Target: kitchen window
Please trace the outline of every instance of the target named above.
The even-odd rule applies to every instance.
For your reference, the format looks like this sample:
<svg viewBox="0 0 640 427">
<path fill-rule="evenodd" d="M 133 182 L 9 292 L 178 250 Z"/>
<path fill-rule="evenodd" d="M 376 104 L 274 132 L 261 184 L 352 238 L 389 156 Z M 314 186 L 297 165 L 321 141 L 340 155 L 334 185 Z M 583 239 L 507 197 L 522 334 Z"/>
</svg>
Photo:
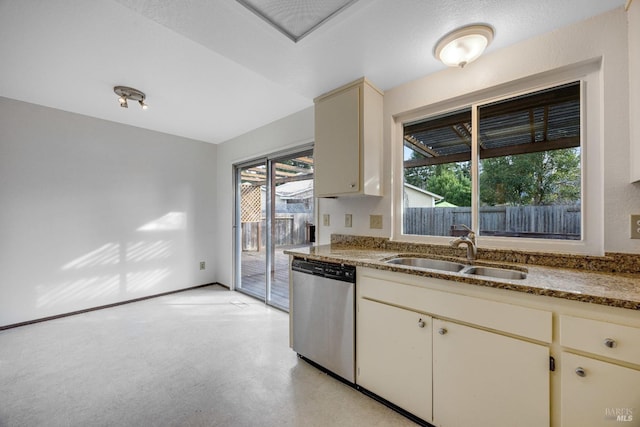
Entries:
<svg viewBox="0 0 640 427">
<path fill-rule="evenodd" d="M 552 241 L 583 241 L 583 115 L 583 84 L 580 80 L 512 96 L 480 102 L 404 123 L 402 134 L 403 151 L 402 160 L 401 235 L 406 236 L 453 236 L 465 233 L 462 224 L 473 228 L 480 237 L 496 238 L 533 239 Z"/>
</svg>

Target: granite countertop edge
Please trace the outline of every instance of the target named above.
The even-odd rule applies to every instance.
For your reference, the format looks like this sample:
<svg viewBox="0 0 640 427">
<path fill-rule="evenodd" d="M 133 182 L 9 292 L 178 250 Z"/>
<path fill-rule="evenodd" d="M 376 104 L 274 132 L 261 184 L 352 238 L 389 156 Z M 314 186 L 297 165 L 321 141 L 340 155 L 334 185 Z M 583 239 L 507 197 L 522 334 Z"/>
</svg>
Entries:
<svg viewBox="0 0 640 427">
<path fill-rule="evenodd" d="M 414 275 L 454 281 L 474 285 L 589 303 L 634 310 L 640 310 L 640 273 L 617 273 L 584 271 L 566 268 L 540 266 L 528 264 L 524 265 L 514 263 L 477 260 L 474 264 L 527 271 L 527 277 L 522 280 L 507 280 L 490 278 L 481 276 L 389 264 L 383 261 L 394 257 L 410 255 L 409 253 L 373 248 L 352 248 L 341 246 L 322 245 L 310 247 L 285 250 L 284 253 L 299 258 L 340 263 L 360 267 L 365 267 Z M 466 263 L 465 259 L 416 253 L 415 256 L 440 259 L 445 259 Z"/>
</svg>

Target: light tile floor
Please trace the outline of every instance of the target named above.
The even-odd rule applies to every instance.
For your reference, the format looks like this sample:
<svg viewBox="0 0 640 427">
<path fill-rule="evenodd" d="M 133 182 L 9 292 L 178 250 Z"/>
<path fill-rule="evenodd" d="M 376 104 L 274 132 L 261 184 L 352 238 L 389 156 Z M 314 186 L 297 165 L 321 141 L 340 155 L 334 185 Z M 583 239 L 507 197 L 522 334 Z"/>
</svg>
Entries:
<svg viewBox="0 0 640 427">
<path fill-rule="evenodd" d="M 288 346 L 288 314 L 239 293 L 217 286 L 210 286 L 167 296 L 3 331 L 0 331 L 0 426 L 289 426 L 410 426 L 415 424 L 380 404 L 301 361 Z"/>
</svg>

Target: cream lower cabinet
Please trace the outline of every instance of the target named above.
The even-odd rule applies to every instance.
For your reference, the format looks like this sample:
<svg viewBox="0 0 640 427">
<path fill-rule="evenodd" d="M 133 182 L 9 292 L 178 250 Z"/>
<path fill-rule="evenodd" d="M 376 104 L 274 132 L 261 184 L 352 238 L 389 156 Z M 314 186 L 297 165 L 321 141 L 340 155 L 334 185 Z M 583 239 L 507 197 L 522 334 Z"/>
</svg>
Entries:
<svg viewBox="0 0 640 427">
<path fill-rule="evenodd" d="M 359 385 L 427 421 L 432 422 L 431 356 L 432 352 L 432 319 L 427 315 L 361 298 L 358 302 L 357 341 L 357 353 L 358 363 L 356 381 Z"/>
<path fill-rule="evenodd" d="M 449 292 L 451 282 L 429 278 L 425 287 L 425 278 L 397 275 L 360 268 L 357 287 L 356 349 L 357 366 L 356 383 L 437 427 L 489 426 L 494 427 L 540 427 L 550 425 L 550 393 L 549 344 L 552 338 L 551 312 Z"/>
<path fill-rule="evenodd" d="M 583 427 L 615 425 L 626 426 L 640 426 L 640 370 L 626 366 L 640 367 L 640 327 L 617 324 L 607 321 L 564 315 L 560 315 L 560 343 L 567 351 L 561 352 L 561 427 Z M 603 357 L 608 360 L 596 360 Z M 583 355 L 574 354 L 580 351 Z"/>
<path fill-rule="evenodd" d="M 582 427 L 619 426 L 640 427 L 640 311 L 512 292 L 393 272 L 359 268 L 356 291 L 359 310 L 357 314 L 357 383 L 438 427 L 490 426 L 495 427 Z M 555 371 L 550 372 L 550 355 L 555 359 Z"/>
<path fill-rule="evenodd" d="M 549 347 L 434 318 L 433 329 L 433 425 L 445 427 L 486 426 L 498 427 L 529 426 L 533 427 L 548 426 L 550 421 L 549 364 Z"/>
<path fill-rule="evenodd" d="M 584 427 L 621 426 L 636 427 L 640 426 L 640 371 L 615 364 L 569 353 L 563 352 L 561 367 L 561 399 L 562 427 Z"/>
<path fill-rule="evenodd" d="M 548 425 L 550 417 L 549 374 L 549 351 L 548 347 L 439 319 L 417 312 L 366 299 L 359 299 L 358 306 L 357 352 L 358 361 L 357 384 L 436 426 L 447 427 L 481 425 L 496 427 L 528 426 L 535 427 Z"/>
</svg>

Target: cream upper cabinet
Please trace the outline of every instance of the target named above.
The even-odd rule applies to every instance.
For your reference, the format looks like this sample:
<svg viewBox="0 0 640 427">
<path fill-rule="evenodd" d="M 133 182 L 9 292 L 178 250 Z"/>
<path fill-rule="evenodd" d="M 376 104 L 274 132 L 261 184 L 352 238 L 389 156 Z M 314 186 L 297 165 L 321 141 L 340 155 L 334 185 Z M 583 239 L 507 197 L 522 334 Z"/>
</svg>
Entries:
<svg viewBox="0 0 640 427">
<path fill-rule="evenodd" d="M 383 117 L 383 93 L 363 78 L 315 99 L 315 132 L 314 155 L 315 192 L 317 197 L 331 197 L 353 195 L 366 195 L 381 196 Z"/>
<path fill-rule="evenodd" d="M 373 301 L 362 299 L 357 303 L 357 370 L 356 381 L 359 385 L 427 421 L 432 422 L 431 358 L 432 354 L 432 319 L 426 315 Z"/>
<path fill-rule="evenodd" d="M 433 424 L 437 426 L 458 427 L 481 425 L 496 427 L 529 426 L 533 427 L 548 426 L 550 422 L 549 363 L 549 347 L 434 318 L 433 331 Z"/>
</svg>

